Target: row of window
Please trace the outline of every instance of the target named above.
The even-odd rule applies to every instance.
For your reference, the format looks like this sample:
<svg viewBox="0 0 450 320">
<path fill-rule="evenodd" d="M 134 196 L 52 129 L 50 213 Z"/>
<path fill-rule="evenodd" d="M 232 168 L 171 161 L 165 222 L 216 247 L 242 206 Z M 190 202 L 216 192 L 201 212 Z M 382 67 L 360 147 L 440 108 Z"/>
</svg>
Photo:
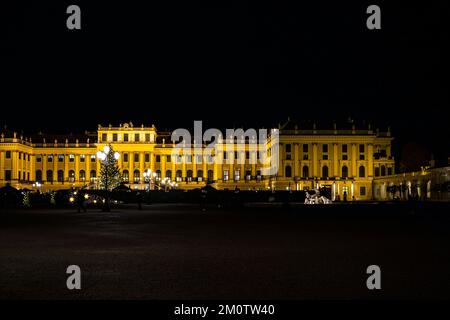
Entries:
<svg viewBox="0 0 450 320">
<path fill-rule="evenodd" d="M 131 141 L 131 137 L 134 137 L 134 142 L 141 142 L 141 135 L 140 133 L 131 134 L 125 133 L 123 135 L 123 142 L 127 142 Z M 110 139 L 112 140 L 108 140 L 108 135 L 104 132 L 101 137 L 103 143 L 104 142 L 117 142 L 121 139 L 119 139 L 119 135 L 117 133 L 113 133 Z M 144 140 L 142 140 L 142 142 L 151 142 L 151 135 L 147 132 L 144 136 Z"/>
<path fill-rule="evenodd" d="M 61 154 L 56 155 L 58 162 L 64 162 L 65 155 Z M 47 162 L 53 162 L 54 155 L 47 155 Z M 75 160 L 75 155 L 71 154 L 69 156 L 69 162 L 74 162 Z M 43 157 L 41 156 L 43 155 L 37 155 L 36 158 L 36 162 L 42 162 Z M 85 162 L 86 160 L 86 156 L 84 155 L 80 155 L 80 162 Z M 96 156 L 94 155 L 90 155 L 90 160 L 91 162 L 95 162 L 96 160 Z"/>
<path fill-rule="evenodd" d="M 53 182 L 54 178 L 53 175 L 53 170 L 47 170 L 46 173 L 46 181 L 49 182 Z M 68 181 L 71 182 L 75 182 L 76 179 L 74 170 L 70 170 L 68 173 Z M 60 182 L 64 182 L 64 171 L 62 170 L 58 170 L 57 173 L 57 181 Z M 87 178 L 86 173 L 84 170 L 80 170 L 79 173 L 78 180 L 84 182 L 88 177 Z M 43 181 L 43 174 L 41 170 L 36 170 L 36 173 L 35 180 L 41 182 Z M 96 170 L 91 170 L 90 172 L 89 179 L 91 182 L 95 181 L 96 177 Z"/>
<path fill-rule="evenodd" d="M 18 152 L 18 159 L 20 160 L 24 159 L 22 160 L 30 161 L 30 154 L 22 153 L 23 152 Z M 12 154 L 11 151 L 6 151 L 5 154 L 5 158 L 7 159 L 11 159 Z"/>
<path fill-rule="evenodd" d="M 385 176 L 386 174 L 386 168 L 387 170 L 387 175 L 391 175 L 393 174 L 392 169 L 392 167 L 385 168 L 387 167 L 383 165 L 380 167 L 376 167 L 375 170 L 375 176 Z M 329 176 L 329 170 L 328 166 L 323 166 L 322 169 L 322 173 L 321 177 L 326 178 L 330 177 Z M 288 165 L 288 166 L 285 167 L 285 177 L 289 178 L 292 177 L 292 167 Z M 309 177 L 309 167 L 305 165 L 302 169 L 302 177 L 305 178 Z M 348 167 L 344 165 L 341 170 L 341 177 L 346 178 L 348 177 Z M 359 177 L 364 177 L 366 176 L 365 171 L 366 171 L 364 166 L 360 166 L 358 171 L 359 175 Z"/>
</svg>

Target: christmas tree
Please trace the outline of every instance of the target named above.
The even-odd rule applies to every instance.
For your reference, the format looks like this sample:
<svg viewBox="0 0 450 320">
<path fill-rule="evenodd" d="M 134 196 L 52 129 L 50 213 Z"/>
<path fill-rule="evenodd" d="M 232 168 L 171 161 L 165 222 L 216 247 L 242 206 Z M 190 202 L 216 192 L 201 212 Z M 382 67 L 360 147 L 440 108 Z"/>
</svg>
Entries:
<svg viewBox="0 0 450 320">
<path fill-rule="evenodd" d="M 105 146 L 104 150 L 97 153 L 98 158 L 101 160 L 101 165 L 99 182 L 99 186 L 105 193 L 104 205 L 102 210 L 106 212 L 110 212 L 110 206 L 109 202 L 110 196 L 109 192 L 119 185 L 121 181 L 120 171 L 117 164 L 117 160 L 119 159 L 119 153 L 113 151 L 112 147 L 110 146 Z"/>
<path fill-rule="evenodd" d="M 111 146 L 107 146 L 109 147 L 105 147 L 104 152 L 102 152 L 99 185 L 100 188 L 106 191 L 110 191 L 119 185 L 121 181 L 121 177 L 119 168 L 117 162 L 119 155 L 118 153 L 114 152 Z"/>
</svg>

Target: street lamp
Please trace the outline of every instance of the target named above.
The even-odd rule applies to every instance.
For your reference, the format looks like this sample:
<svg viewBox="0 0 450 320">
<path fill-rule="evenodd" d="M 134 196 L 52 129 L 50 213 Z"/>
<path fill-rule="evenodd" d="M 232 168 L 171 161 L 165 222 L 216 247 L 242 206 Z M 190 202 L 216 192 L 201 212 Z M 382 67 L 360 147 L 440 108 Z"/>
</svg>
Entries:
<svg viewBox="0 0 450 320">
<path fill-rule="evenodd" d="M 40 194 L 40 189 L 42 185 L 40 182 L 36 182 L 34 183 L 33 183 L 32 187 L 33 185 L 33 187 L 38 189 L 38 190 Z"/>
</svg>

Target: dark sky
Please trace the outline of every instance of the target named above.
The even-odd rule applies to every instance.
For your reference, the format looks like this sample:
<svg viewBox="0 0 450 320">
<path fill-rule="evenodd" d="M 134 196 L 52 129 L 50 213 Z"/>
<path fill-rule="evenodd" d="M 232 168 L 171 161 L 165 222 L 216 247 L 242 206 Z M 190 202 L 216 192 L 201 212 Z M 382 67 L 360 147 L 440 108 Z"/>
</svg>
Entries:
<svg viewBox="0 0 450 320">
<path fill-rule="evenodd" d="M 144 6 L 144 1 L 30 1 L 30 5 L 17 2 L 10 7 L 2 5 L 1 78 L 2 116 L 0 124 L 16 130 L 58 132 L 62 133 L 95 129 L 97 124 L 117 123 L 131 120 L 136 124 L 154 124 L 160 129 L 192 126 L 192 120 L 203 120 L 207 127 L 258 127 L 278 124 L 288 118 L 326 120 L 345 120 L 349 117 L 383 127 L 391 125 L 399 143 L 414 140 L 427 143 L 434 152 L 445 155 L 450 151 L 448 116 L 449 99 L 448 34 L 449 9 L 445 1 L 425 1 L 420 5 L 407 2 L 379 3 L 382 13 L 382 30 L 371 31 L 366 28 L 366 7 L 373 2 L 344 3 L 340 1 L 287 2 L 209 1 L 163 2 Z M 82 11 L 82 31 L 69 31 L 66 27 L 66 9 L 69 4 L 79 4 Z"/>
</svg>

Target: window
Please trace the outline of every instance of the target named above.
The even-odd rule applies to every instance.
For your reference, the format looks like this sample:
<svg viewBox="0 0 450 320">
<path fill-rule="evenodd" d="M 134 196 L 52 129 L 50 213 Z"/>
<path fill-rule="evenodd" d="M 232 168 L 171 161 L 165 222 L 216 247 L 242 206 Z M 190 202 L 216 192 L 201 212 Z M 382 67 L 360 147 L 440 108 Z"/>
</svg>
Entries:
<svg viewBox="0 0 450 320">
<path fill-rule="evenodd" d="M 347 154 L 343 154 L 342 156 L 342 160 L 348 160 L 348 155 Z"/>
<path fill-rule="evenodd" d="M 251 170 L 246 170 L 245 175 L 245 179 L 248 181 L 250 181 L 252 176 L 251 174 Z"/>
<path fill-rule="evenodd" d="M 229 179 L 229 172 L 228 170 L 224 170 L 223 173 L 223 179 L 224 181 L 228 181 Z"/>
<path fill-rule="evenodd" d="M 240 179 L 240 170 L 235 170 L 234 173 L 234 181 L 239 181 Z"/>
<path fill-rule="evenodd" d="M 144 158 L 145 162 L 148 162 L 146 163 L 150 162 L 150 154 L 148 153 L 146 153 L 144 157 L 145 159 Z"/>
<path fill-rule="evenodd" d="M 303 153 L 308 153 L 308 144 L 303 144 Z"/>
<path fill-rule="evenodd" d="M 21 178 L 21 173 L 19 170 L 18 175 L 18 179 L 20 182 Z"/>
<path fill-rule="evenodd" d="M 286 144 L 286 152 L 289 153 L 291 152 L 291 144 Z"/>
<path fill-rule="evenodd" d="M 342 176 L 343 178 L 347 178 L 348 176 L 348 167 L 344 165 L 342 168 Z"/>
<path fill-rule="evenodd" d="M 360 153 L 364 153 L 365 151 L 364 152 L 365 148 L 364 144 L 360 144 L 359 147 L 359 151 Z"/>
<path fill-rule="evenodd" d="M 124 142 L 128 142 L 129 140 L 129 135 L 130 134 L 126 133 L 124 135 Z"/>
<path fill-rule="evenodd" d="M 139 162 L 139 153 L 134 153 L 134 162 Z"/>
<path fill-rule="evenodd" d="M 40 162 L 38 163 L 42 162 L 42 158 L 41 155 L 37 155 L 36 158 L 36 162 Z"/>
<path fill-rule="evenodd" d="M 69 182 L 75 182 L 75 172 L 72 170 L 70 170 L 69 173 Z"/>
<path fill-rule="evenodd" d="M 145 136 L 145 140 L 146 142 L 150 142 L 150 134 L 146 133 Z"/>
<path fill-rule="evenodd" d="M 365 155 L 364 154 L 360 154 L 359 156 L 359 160 L 365 160 Z"/>
<path fill-rule="evenodd" d="M 322 177 L 324 178 L 328 178 L 329 176 L 329 170 L 328 166 L 323 166 L 322 169 Z"/>
<path fill-rule="evenodd" d="M 323 153 L 327 153 L 328 151 L 328 144 L 323 144 L 322 147 L 322 151 Z"/>
<path fill-rule="evenodd" d="M 75 158 L 76 157 L 72 154 L 70 155 L 69 156 L 69 162 L 74 162 Z"/>
<path fill-rule="evenodd" d="M 122 180 L 125 182 L 129 182 L 129 171 L 127 170 L 123 170 L 122 175 Z"/>
<path fill-rule="evenodd" d="M 129 161 L 128 157 L 128 153 L 124 153 L 123 156 L 123 160 L 124 162 L 128 162 Z"/>
<path fill-rule="evenodd" d="M 234 153 L 234 159 L 237 160 L 239 159 L 239 153 L 240 152 L 236 151 Z"/>
<path fill-rule="evenodd" d="M 96 172 L 95 170 L 91 170 L 90 173 L 90 181 L 93 182 L 96 180 Z"/>
<path fill-rule="evenodd" d="M 185 159 L 186 163 L 192 163 L 192 155 L 185 155 Z"/>
<path fill-rule="evenodd" d="M 182 180 L 182 172 L 181 170 L 177 170 L 176 173 L 176 181 L 178 182 Z"/>
<path fill-rule="evenodd" d="M 365 177 L 365 168 L 364 166 L 360 166 L 359 169 L 359 177 Z"/>
<path fill-rule="evenodd" d="M 392 169 L 392 167 L 388 167 L 387 172 L 388 175 L 392 175 L 393 174 Z"/>
<path fill-rule="evenodd" d="M 52 162 L 53 160 L 53 155 L 48 155 L 47 158 L 47 162 Z"/>
<path fill-rule="evenodd" d="M 80 162 L 85 162 L 85 155 L 80 155 Z"/>
<path fill-rule="evenodd" d="M 39 182 L 42 182 L 42 171 L 40 170 L 36 170 L 35 175 L 35 180 Z"/>
<path fill-rule="evenodd" d="M 64 162 L 64 155 L 60 154 L 58 154 L 58 162 Z M 70 161 L 72 162 L 74 160 L 71 159 Z"/>
<path fill-rule="evenodd" d="M 22 153 L 20 151 L 18 154 L 18 159 L 21 160 Z M 20 179 L 19 178 L 19 180 L 20 180 Z"/>
<path fill-rule="evenodd" d="M 292 175 L 292 170 L 291 166 L 286 166 L 285 169 L 285 177 L 290 178 Z"/>
<path fill-rule="evenodd" d="M 342 153 L 347 153 L 348 151 L 347 152 L 348 148 L 347 144 L 343 144 L 342 147 Z"/>
<path fill-rule="evenodd" d="M 11 157 L 11 151 L 6 151 L 5 153 L 5 157 L 6 159 L 10 159 Z"/>
<path fill-rule="evenodd" d="M 107 135 L 108 134 L 104 133 L 102 135 L 102 142 L 106 142 L 107 140 Z"/>
<path fill-rule="evenodd" d="M 28 171 L 27 176 L 27 181 L 30 181 L 30 174 Z"/>
<path fill-rule="evenodd" d="M 28 154 L 28 161 L 30 161 L 30 154 Z"/>
<path fill-rule="evenodd" d="M 309 170 L 308 166 L 304 165 L 306 166 L 303 166 L 302 170 L 302 174 L 303 178 L 307 178 L 309 175 Z"/>
<path fill-rule="evenodd" d="M 57 173 L 57 180 L 59 183 L 63 183 L 64 181 L 64 171 L 62 170 L 58 170 Z"/>
<path fill-rule="evenodd" d="M 53 171 L 51 170 L 47 170 L 46 175 L 46 180 L 49 182 L 53 182 Z"/>
<path fill-rule="evenodd" d="M 160 155 L 156 155 L 156 161 L 157 163 L 161 162 L 161 160 Z M 148 162 L 147 160 L 146 162 Z"/>
<path fill-rule="evenodd" d="M 228 157 L 228 155 L 226 151 L 224 151 L 223 154 L 223 158 L 225 161 Z"/>
<path fill-rule="evenodd" d="M 171 162 L 171 157 L 172 156 L 168 155 L 166 157 L 166 162 Z"/>
<path fill-rule="evenodd" d="M 246 160 L 250 160 L 250 153 L 251 152 L 247 151 L 245 153 Z"/>
<path fill-rule="evenodd" d="M 117 133 L 113 133 L 113 141 L 116 142 L 118 141 L 118 137 Z"/>
<path fill-rule="evenodd" d="M 207 174 L 208 178 L 209 181 L 213 181 L 214 176 L 213 174 L 213 170 L 208 170 Z"/>
<path fill-rule="evenodd" d="M 308 160 L 308 154 L 303 154 L 303 160 Z"/>
<path fill-rule="evenodd" d="M 134 183 L 139 183 L 140 181 L 140 171 L 138 170 L 134 170 L 134 175 L 133 173 L 134 178 L 133 179 Z"/>
<path fill-rule="evenodd" d="M 291 154 L 286 154 L 286 160 L 291 160 Z"/>
<path fill-rule="evenodd" d="M 381 168 L 381 176 L 385 176 L 386 174 L 386 169 L 385 165 L 382 165 Z"/>
<path fill-rule="evenodd" d="M 11 179 L 11 170 L 5 170 L 5 180 L 10 181 Z"/>
<path fill-rule="evenodd" d="M 193 173 L 193 171 L 191 170 L 187 170 L 187 181 L 192 181 Z"/>
<path fill-rule="evenodd" d="M 376 177 L 380 176 L 380 168 L 379 167 L 375 167 L 375 175 Z"/>
<path fill-rule="evenodd" d="M 328 160 L 328 154 L 323 154 L 322 157 L 323 160 Z"/>
<path fill-rule="evenodd" d="M 197 180 L 199 181 L 203 181 L 203 172 L 202 170 L 198 170 L 197 173 Z"/>
<path fill-rule="evenodd" d="M 364 186 L 360 186 L 360 196 L 365 196 L 366 194 L 366 187 Z"/>
<path fill-rule="evenodd" d="M 86 180 L 86 174 L 84 170 L 80 170 L 79 173 L 79 179 L 82 183 L 83 182 Z"/>
<path fill-rule="evenodd" d="M 95 155 L 91 155 L 91 162 L 96 162 L 96 156 Z"/>
<path fill-rule="evenodd" d="M 172 171 L 170 170 L 166 170 L 166 177 L 170 179 L 172 179 Z"/>
<path fill-rule="evenodd" d="M 137 134 L 135 134 L 135 139 L 133 139 L 137 142 L 141 141 L 140 140 L 140 136 L 137 132 Z"/>
</svg>

